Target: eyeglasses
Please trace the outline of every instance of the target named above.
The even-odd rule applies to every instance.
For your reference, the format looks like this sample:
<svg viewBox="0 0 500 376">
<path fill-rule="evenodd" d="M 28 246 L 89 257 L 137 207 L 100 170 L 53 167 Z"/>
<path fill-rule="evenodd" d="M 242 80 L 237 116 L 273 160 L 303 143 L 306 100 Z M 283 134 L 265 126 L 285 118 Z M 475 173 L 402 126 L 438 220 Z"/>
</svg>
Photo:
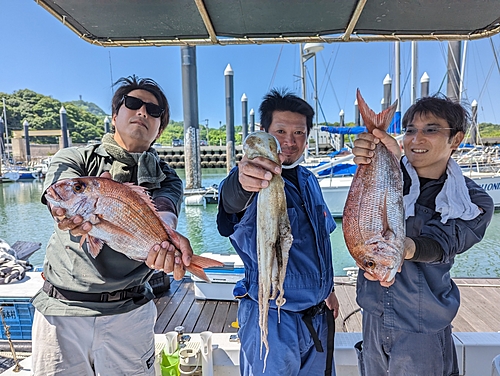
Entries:
<svg viewBox="0 0 500 376">
<path fill-rule="evenodd" d="M 149 102 L 145 102 L 138 98 L 132 96 L 124 95 L 120 101 L 120 105 L 123 104 L 130 110 L 138 110 L 144 105 L 146 106 L 146 110 L 149 115 L 155 118 L 159 118 L 163 115 L 164 111 L 160 106 Z"/>
<path fill-rule="evenodd" d="M 428 136 L 430 137 L 438 135 L 441 131 L 446 130 L 450 130 L 454 128 L 445 128 L 433 126 L 429 126 L 431 127 L 427 127 L 420 129 L 413 127 L 407 127 L 404 131 L 404 135 L 407 136 L 413 136 L 417 135 L 418 131 L 421 131 L 424 136 Z"/>
</svg>

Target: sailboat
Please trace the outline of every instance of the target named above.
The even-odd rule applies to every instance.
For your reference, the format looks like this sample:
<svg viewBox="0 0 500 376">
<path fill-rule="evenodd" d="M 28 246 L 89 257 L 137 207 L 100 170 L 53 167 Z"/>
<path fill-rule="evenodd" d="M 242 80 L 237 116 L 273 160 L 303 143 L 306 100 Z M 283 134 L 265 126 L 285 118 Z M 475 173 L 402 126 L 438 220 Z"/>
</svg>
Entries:
<svg viewBox="0 0 500 376">
<path fill-rule="evenodd" d="M 329 208 L 332 215 L 337 218 L 342 217 L 344 207 L 352 180 L 354 173 L 348 175 L 344 173 L 336 174 L 333 172 L 333 168 L 338 165 L 352 162 L 353 155 L 341 158 L 333 158 L 329 162 L 309 169 L 317 176 L 325 201 Z M 488 155 L 485 154 L 487 150 L 490 154 L 488 163 L 478 164 L 469 163 L 472 160 L 477 161 L 477 159 L 468 159 L 468 157 L 473 157 L 473 153 L 468 154 L 462 153 L 457 160 L 462 167 L 464 175 L 470 178 L 485 190 L 493 199 L 496 210 L 500 208 L 500 159 L 498 159 L 500 152 L 500 148 L 481 149 L 477 145 L 474 149 L 475 153 L 480 149 L 483 161 L 488 161 Z M 401 114 L 399 111 L 399 118 L 395 117 L 394 123 L 400 122 Z M 473 120 L 473 127 L 470 129 L 475 129 L 477 121 Z M 391 125 L 390 129 L 397 129 L 398 125 Z M 457 69 L 457 64 L 453 63 L 452 69 Z M 329 168 L 332 172 L 329 174 L 324 174 Z M 399 90 L 397 87 L 396 94 L 399 100 Z M 416 91 L 412 95 L 412 102 L 416 95 Z M 492 153 L 497 153 L 494 159 Z M 457 81 L 456 86 L 461 87 Z M 400 74 L 396 72 L 396 78 Z M 397 139 L 402 137 L 400 134 Z M 463 78 L 458 79 L 461 82 Z M 464 163 L 467 159 L 468 163 Z M 390 103 L 390 100 L 385 102 Z"/>
</svg>

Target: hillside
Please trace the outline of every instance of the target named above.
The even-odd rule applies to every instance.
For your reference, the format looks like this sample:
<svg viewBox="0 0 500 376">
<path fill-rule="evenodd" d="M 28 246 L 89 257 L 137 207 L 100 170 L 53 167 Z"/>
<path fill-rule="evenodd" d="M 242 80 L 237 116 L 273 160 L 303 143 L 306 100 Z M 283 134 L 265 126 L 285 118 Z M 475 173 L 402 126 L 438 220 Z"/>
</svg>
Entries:
<svg viewBox="0 0 500 376">
<path fill-rule="evenodd" d="M 71 101 L 66 103 L 70 103 L 74 105 L 83 109 L 99 117 L 103 117 L 111 115 L 105 113 L 101 108 L 92 102 L 89 102 L 81 100 L 76 100 L 78 101 Z"/>
<path fill-rule="evenodd" d="M 23 125 L 26 120 L 29 124 L 29 129 L 36 130 L 43 130 L 60 129 L 60 110 L 63 105 L 67 114 L 67 124 L 69 132 L 74 143 L 85 143 L 88 139 L 101 138 L 104 133 L 104 122 L 105 114 L 103 110 L 93 103 L 81 101 L 66 102 L 62 102 L 49 96 L 46 96 L 27 89 L 22 89 L 10 94 L 0 93 L 0 97 L 5 98 L 6 106 L 6 114 L 9 133 L 15 130 L 24 130 Z M 32 143 L 57 143 L 57 137 L 34 137 Z M 100 114 L 99 116 L 91 112 L 96 112 Z"/>
</svg>

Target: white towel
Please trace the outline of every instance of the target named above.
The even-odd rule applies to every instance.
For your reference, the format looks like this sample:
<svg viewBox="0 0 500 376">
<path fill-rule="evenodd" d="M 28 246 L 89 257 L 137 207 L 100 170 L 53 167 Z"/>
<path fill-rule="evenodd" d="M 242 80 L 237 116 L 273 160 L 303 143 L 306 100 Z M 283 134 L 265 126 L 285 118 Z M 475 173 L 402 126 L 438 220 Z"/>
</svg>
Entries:
<svg viewBox="0 0 500 376">
<path fill-rule="evenodd" d="M 441 222 L 445 223 L 450 219 L 454 219 L 459 218 L 465 220 L 469 220 L 477 217 L 481 212 L 479 208 L 471 200 L 461 168 L 455 160 L 450 158 L 447 165 L 447 178 L 440 193 L 437 196 L 435 201 L 436 211 L 441 213 Z M 403 163 L 411 179 L 410 193 L 404 196 L 405 219 L 415 214 L 415 210 L 414 205 L 420 193 L 420 185 L 417 173 L 406 157 L 403 157 Z"/>
</svg>

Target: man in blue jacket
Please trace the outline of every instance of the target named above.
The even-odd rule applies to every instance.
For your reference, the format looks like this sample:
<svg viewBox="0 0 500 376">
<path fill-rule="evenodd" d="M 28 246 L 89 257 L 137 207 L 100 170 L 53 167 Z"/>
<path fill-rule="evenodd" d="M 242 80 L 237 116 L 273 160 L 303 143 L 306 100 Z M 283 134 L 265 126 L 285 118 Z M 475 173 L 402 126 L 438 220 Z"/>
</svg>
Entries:
<svg viewBox="0 0 500 376">
<path fill-rule="evenodd" d="M 239 335 L 241 343 L 240 364 L 241 375 L 335 375 L 333 354 L 328 355 L 328 348 L 333 349 L 334 317 L 338 316 L 338 303 L 333 286 L 333 267 L 330 234 L 335 228 L 335 223 L 324 200 L 316 177 L 305 168 L 299 165 L 303 158 L 314 115 L 312 107 L 299 97 L 289 93 L 272 90 L 264 99 L 259 109 L 261 120 L 261 129 L 275 136 L 280 143 L 282 166 L 262 157 L 250 160 L 244 155 L 237 168 L 233 169 L 221 185 L 218 219 L 218 228 L 221 235 L 229 237 L 232 244 L 243 261 L 245 268 L 245 277 L 235 289 L 235 294 L 241 297 L 238 313 Z M 256 198 L 260 190 L 268 186 L 273 174 L 281 174 L 285 182 L 285 193 L 293 238 L 284 284 L 286 304 L 281 307 L 280 318 L 274 299 L 269 310 L 268 337 L 270 351 L 264 374 L 264 367 L 259 326 L 258 287 L 258 271 L 256 241 Z"/>
<path fill-rule="evenodd" d="M 461 105 L 443 97 L 427 97 L 419 100 L 407 110 L 403 118 L 404 137 L 403 142 L 404 156 L 401 161 L 404 184 L 403 190 L 406 222 L 405 260 L 400 271 L 390 283 L 378 283 L 367 273 L 359 273 L 357 284 L 357 302 L 363 309 L 363 342 L 357 345 L 362 375 L 377 376 L 395 376 L 410 375 L 441 376 L 458 375 L 458 364 L 452 334 L 451 323 L 457 313 L 460 301 L 459 290 L 450 277 L 450 271 L 456 255 L 464 252 L 482 239 L 493 215 L 494 207 L 491 197 L 470 179 L 464 176 L 460 167 L 451 157 L 462 141 L 467 127 L 468 113 Z M 385 132 L 377 129 L 372 134 L 364 133 L 354 143 L 355 163 L 370 163 L 376 143 L 381 142 L 400 159 L 401 151 L 397 141 Z"/>
</svg>

